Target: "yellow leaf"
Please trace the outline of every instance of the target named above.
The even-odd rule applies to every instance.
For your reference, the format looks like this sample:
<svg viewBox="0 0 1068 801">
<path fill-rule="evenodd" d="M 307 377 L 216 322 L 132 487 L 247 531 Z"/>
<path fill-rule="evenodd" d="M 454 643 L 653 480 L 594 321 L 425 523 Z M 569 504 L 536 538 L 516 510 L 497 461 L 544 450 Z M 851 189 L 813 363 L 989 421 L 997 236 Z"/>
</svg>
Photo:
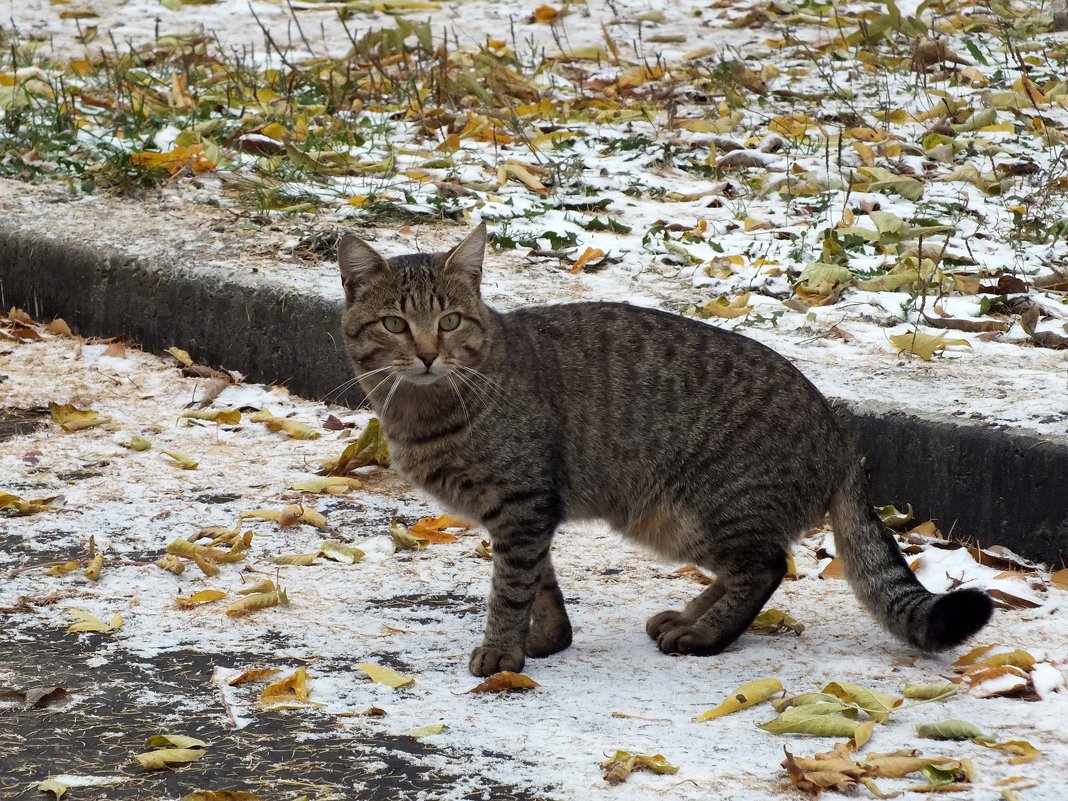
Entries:
<svg viewBox="0 0 1068 801">
<path fill-rule="evenodd" d="M 1031 761 L 1040 756 L 1042 752 L 1026 741 L 1017 740 L 1000 742 L 992 742 L 978 739 L 973 741 L 980 745 L 992 749 L 1005 751 L 1015 755 L 1008 760 L 1009 764 L 1019 764 Z"/>
<path fill-rule="evenodd" d="M 225 614 L 230 617 L 240 617 L 252 612 L 280 605 L 289 605 L 289 600 L 286 591 L 279 589 L 273 589 L 269 591 L 251 593 L 228 606 Z"/>
<path fill-rule="evenodd" d="M 420 739 L 439 734 L 443 731 L 448 728 L 446 724 L 440 723 L 436 724 L 432 724 L 414 729 L 408 735 L 415 739 Z"/>
<path fill-rule="evenodd" d="M 182 349 L 173 346 L 166 349 L 166 352 L 172 356 L 181 364 L 186 367 L 191 367 L 194 363 L 189 353 Z"/>
<path fill-rule="evenodd" d="M 320 438 L 320 432 L 301 422 L 288 418 L 276 417 L 267 410 L 263 410 L 250 417 L 251 421 L 265 424 L 270 431 L 277 432 L 282 431 L 292 438 L 303 440 L 312 440 Z"/>
<path fill-rule="evenodd" d="M 166 748 L 139 754 L 134 757 L 145 770 L 155 770 L 184 765 L 201 758 L 206 752 L 201 748 Z"/>
<path fill-rule="evenodd" d="M 917 331 L 908 331 L 888 338 L 891 344 L 900 351 L 911 353 L 926 361 L 930 360 L 936 352 L 941 351 L 950 346 L 959 346 L 972 347 L 967 339 L 947 339 L 945 330 L 933 335 L 916 330 Z"/>
<path fill-rule="evenodd" d="M 281 510 L 259 509 L 241 513 L 239 519 L 251 518 L 272 520 L 277 522 L 284 527 L 306 524 L 324 530 L 328 528 L 326 518 L 316 510 L 310 507 L 298 504 L 288 505 Z"/>
<path fill-rule="evenodd" d="M 46 575 L 61 576 L 77 570 L 81 567 L 81 563 L 77 561 L 71 561 L 59 565 L 55 565 L 46 572 Z"/>
<path fill-rule="evenodd" d="M 618 784 L 626 780 L 634 769 L 642 768 L 660 774 L 676 774 L 679 768 L 669 763 L 661 754 L 649 755 L 638 755 L 625 751 L 617 750 L 614 755 L 600 766 L 607 771 L 604 776 L 606 782 L 613 785 Z"/>
<path fill-rule="evenodd" d="M 362 488 L 362 483 L 358 479 L 346 476 L 328 476 L 291 484 L 291 489 L 302 492 L 316 493 L 334 495 L 340 495 L 352 489 Z"/>
<path fill-rule="evenodd" d="M 830 683 L 823 688 L 822 692 L 838 697 L 847 702 L 853 703 L 863 710 L 874 720 L 879 723 L 885 723 L 892 711 L 903 703 L 903 699 L 884 693 L 868 689 L 860 685 L 840 681 Z"/>
<path fill-rule="evenodd" d="M 317 555 L 338 562 L 346 564 L 355 564 L 362 560 L 366 554 L 361 549 L 344 545 L 333 541 L 325 541 L 321 545 Z"/>
<path fill-rule="evenodd" d="M 396 547 L 401 549 L 418 550 L 424 548 L 429 544 L 429 540 L 412 534 L 408 528 L 399 522 L 395 521 L 390 524 L 389 529 L 391 537 Z"/>
<path fill-rule="evenodd" d="M 117 613 L 113 616 L 110 622 L 105 622 L 85 610 L 70 607 L 69 612 L 82 621 L 68 626 L 67 632 L 85 632 L 110 633 L 122 627 L 123 623 L 121 616 Z"/>
<path fill-rule="evenodd" d="M 135 165 L 166 170 L 171 176 L 187 168 L 196 173 L 212 170 L 216 165 L 204 154 L 204 146 L 201 142 L 183 146 L 178 146 L 167 152 L 133 152 L 129 154 L 130 162 Z"/>
<path fill-rule="evenodd" d="M 291 675 L 267 685 L 260 695 L 260 705 L 278 702 L 303 702 L 308 700 L 310 692 L 308 685 L 307 667 L 301 666 Z"/>
<path fill-rule="evenodd" d="M 1068 591 L 1068 568 L 1063 568 L 1054 572 L 1049 576 L 1054 587 Z"/>
<path fill-rule="evenodd" d="M 374 463 L 384 466 L 389 466 L 388 446 L 382 434 L 378 418 L 372 418 L 360 434 L 357 440 L 346 447 L 337 459 L 331 459 L 322 463 L 323 469 L 327 471 L 329 475 L 343 475 L 351 472 L 356 469 Z"/>
<path fill-rule="evenodd" d="M 146 438 L 140 435 L 136 435 L 131 438 L 129 442 L 122 444 L 122 447 L 132 451 L 139 452 L 150 450 L 152 446 L 150 441 Z"/>
<path fill-rule="evenodd" d="M 187 455 L 176 451 L 166 450 L 161 450 L 161 453 L 173 459 L 177 466 L 186 470 L 194 470 L 198 468 L 198 462 Z"/>
<path fill-rule="evenodd" d="M 194 410 L 183 412 L 179 417 L 212 422 L 219 424 L 233 425 L 241 422 L 241 410 L 234 408 L 225 408 L 223 409 L 212 409 Z"/>
<path fill-rule="evenodd" d="M 87 567 L 83 574 L 88 579 L 94 581 L 99 580 L 104 563 L 104 557 L 102 553 L 98 552 L 91 558 Z"/>
<path fill-rule="evenodd" d="M 79 409 L 71 404 L 58 404 L 50 402 L 48 405 L 52 419 L 62 427 L 64 431 L 72 432 L 93 427 L 111 422 L 111 418 L 102 418 L 97 411 Z"/>
<path fill-rule="evenodd" d="M 529 690 L 540 686 L 537 682 L 524 674 L 507 671 L 501 671 L 490 676 L 484 681 L 467 692 L 472 693 L 494 693 Z"/>
<path fill-rule="evenodd" d="M 180 596 L 176 598 L 176 604 L 182 608 L 189 608 L 194 606 L 219 600 L 226 597 L 226 592 L 218 590 L 209 590 L 211 589 L 197 592 L 185 598 Z"/>
<path fill-rule="evenodd" d="M 390 687 L 396 689 L 407 687 L 412 685 L 416 682 L 414 678 L 401 674 L 389 668 L 371 663 L 358 663 L 354 666 L 362 671 L 373 681 Z"/>
<path fill-rule="evenodd" d="M 11 508 L 15 509 L 20 515 L 29 515 L 53 510 L 56 508 L 48 504 L 55 498 L 23 499 L 13 494 L 0 492 L 0 509 Z"/>
<path fill-rule="evenodd" d="M 729 697 L 716 707 L 701 713 L 698 717 L 694 718 L 694 722 L 703 722 L 742 710 L 762 702 L 783 691 L 783 687 L 780 681 L 774 678 L 768 678 L 745 684 L 733 691 Z"/>
<path fill-rule="evenodd" d="M 50 779 L 40 783 L 37 787 L 38 791 L 44 793 L 50 793 L 54 795 L 55 801 L 59 801 L 69 789 L 68 785 L 62 783 L 52 779 Z"/>
</svg>

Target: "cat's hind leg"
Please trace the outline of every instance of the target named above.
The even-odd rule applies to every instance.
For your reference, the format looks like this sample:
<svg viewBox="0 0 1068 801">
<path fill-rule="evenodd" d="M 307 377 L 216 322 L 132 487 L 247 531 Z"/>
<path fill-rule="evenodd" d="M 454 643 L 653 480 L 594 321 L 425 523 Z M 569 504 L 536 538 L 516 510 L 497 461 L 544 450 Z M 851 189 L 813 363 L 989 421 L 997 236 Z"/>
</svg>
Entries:
<svg viewBox="0 0 1068 801">
<path fill-rule="evenodd" d="M 572 629 L 562 594 L 557 581 L 551 558 L 547 556 L 544 563 L 540 585 L 531 612 L 531 625 L 525 648 L 527 657 L 545 657 L 563 650 L 572 644 Z"/>
<path fill-rule="evenodd" d="M 709 607 L 694 619 L 688 618 L 685 612 L 670 625 L 662 625 L 657 637 L 658 648 L 665 653 L 674 654 L 712 655 L 720 653 L 743 633 L 781 582 L 786 573 L 786 554 L 777 550 L 763 554 L 747 552 L 744 560 L 728 560 L 717 565 L 717 581 L 695 600 Z M 718 589 L 719 597 L 708 604 L 712 589 Z"/>
</svg>

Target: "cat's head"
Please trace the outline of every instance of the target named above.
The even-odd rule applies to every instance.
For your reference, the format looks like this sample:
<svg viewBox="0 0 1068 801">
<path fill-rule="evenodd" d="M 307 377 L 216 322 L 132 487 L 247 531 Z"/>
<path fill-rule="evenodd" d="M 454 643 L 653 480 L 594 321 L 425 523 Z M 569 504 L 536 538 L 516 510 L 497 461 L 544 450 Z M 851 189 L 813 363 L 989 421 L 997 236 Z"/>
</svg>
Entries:
<svg viewBox="0 0 1068 801">
<path fill-rule="evenodd" d="M 445 253 L 414 254 L 385 258 L 366 242 L 349 233 L 339 243 L 338 259 L 346 298 L 343 326 L 347 351 L 359 376 L 376 369 L 375 383 L 394 374 L 413 384 L 431 384 L 452 372 L 479 365 L 484 357 L 488 311 L 481 299 L 480 288 L 487 229 L 483 223 L 452 249 Z"/>
</svg>

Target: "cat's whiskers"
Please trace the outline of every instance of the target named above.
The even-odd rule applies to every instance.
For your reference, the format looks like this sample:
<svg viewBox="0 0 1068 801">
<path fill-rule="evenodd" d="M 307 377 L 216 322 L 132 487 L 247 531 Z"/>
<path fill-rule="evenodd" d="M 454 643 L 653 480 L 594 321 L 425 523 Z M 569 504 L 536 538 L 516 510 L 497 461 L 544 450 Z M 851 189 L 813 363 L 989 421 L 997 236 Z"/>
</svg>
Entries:
<svg viewBox="0 0 1068 801">
<path fill-rule="evenodd" d="M 323 397 L 323 403 L 329 402 L 332 397 L 338 396 L 350 388 L 358 383 L 363 379 L 375 374 L 391 368 L 391 365 L 371 370 L 365 372 L 348 379 L 337 386 Z"/>
<path fill-rule="evenodd" d="M 444 372 L 443 376 L 448 382 L 454 393 L 460 405 L 466 420 L 469 427 L 472 425 L 472 420 L 465 402 L 457 386 L 449 372 Z"/>
<path fill-rule="evenodd" d="M 454 365 L 462 372 L 457 372 L 457 377 L 462 378 L 467 386 L 478 395 L 480 400 L 492 410 L 497 408 L 502 400 L 506 401 L 511 406 L 511 400 L 502 385 L 479 371 L 466 365 L 458 363 Z"/>
<path fill-rule="evenodd" d="M 399 373 L 395 371 L 392 375 L 394 381 L 386 397 L 382 407 L 381 413 L 382 417 L 386 415 L 391 400 L 398 387 L 402 382 L 402 379 Z"/>
<path fill-rule="evenodd" d="M 372 394 L 376 391 L 387 381 L 392 377 L 394 377 L 398 375 L 396 371 L 391 365 L 386 368 L 379 368 L 383 370 L 388 368 L 391 372 L 379 381 L 370 391 L 366 393 L 366 399 L 368 404 L 372 403 Z"/>
</svg>

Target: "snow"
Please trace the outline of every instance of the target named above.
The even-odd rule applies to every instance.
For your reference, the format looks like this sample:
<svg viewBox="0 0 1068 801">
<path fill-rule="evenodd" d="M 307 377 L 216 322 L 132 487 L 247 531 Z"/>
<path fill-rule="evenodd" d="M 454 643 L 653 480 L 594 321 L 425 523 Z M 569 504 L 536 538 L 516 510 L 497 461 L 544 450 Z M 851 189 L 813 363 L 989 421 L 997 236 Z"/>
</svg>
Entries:
<svg viewBox="0 0 1068 801">
<path fill-rule="evenodd" d="M 479 641 L 490 564 L 473 552 L 485 532 L 465 532 L 458 543 L 393 553 L 387 523 L 441 512 L 387 470 L 363 468 L 364 488 L 339 497 L 305 497 L 327 516 L 331 532 L 248 520 L 256 532 L 249 558 L 205 579 L 192 565 L 180 578 L 150 565 L 170 541 L 209 525 L 232 526 L 240 511 L 297 502 L 289 484 L 308 478 L 318 462 L 339 452 L 349 437 L 324 430 L 321 440 L 294 441 L 251 422 L 215 427 L 177 418 L 199 386 L 163 360 L 128 348 L 122 369 L 102 368 L 96 348 L 51 336 L 46 342 L 0 346 L 7 381 L 0 383 L 0 407 L 31 408 L 49 400 L 74 402 L 114 418 L 107 426 L 65 435 L 54 425 L 8 440 L 0 457 L 1 489 L 29 497 L 64 495 L 60 511 L 0 519 L 17 550 L 0 550 L 0 607 L 65 591 L 65 601 L 7 615 L 6 629 L 63 629 L 73 621 L 66 607 L 84 608 L 106 621 L 118 611 L 125 625 L 101 639 L 90 662 L 102 669 L 116 661 L 140 662 L 150 676 L 154 658 L 185 649 L 214 656 L 218 730 L 208 740 L 256 720 L 259 685 L 223 686 L 238 670 L 262 663 L 262 641 L 276 643 L 270 664 L 287 672 L 307 663 L 315 707 L 284 714 L 335 718 L 347 736 L 406 735 L 413 729 L 441 721 L 448 728 L 426 739 L 427 756 L 408 755 L 415 765 L 455 777 L 437 798 L 452 799 L 497 780 L 547 799 L 640 799 L 656 793 L 682 799 L 718 796 L 746 801 L 796 797 L 779 765 L 785 747 L 797 755 L 829 750 L 833 740 L 766 734 L 754 725 L 774 717 L 767 704 L 699 725 L 691 720 L 745 682 L 774 675 L 791 692 L 815 691 L 838 679 L 900 695 L 903 685 L 945 682 L 956 654 L 934 657 L 915 654 L 873 625 L 842 581 L 819 579 L 815 551 L 826 535 L 819 532 L 799 547 L 794 555 L 803 578 L 785 583 L 770 602 L 807 626 L 802 637 L 747 635 L 717 658 L 663 656 L 643 633 L 646 616 L 683 603 L 700 588 L 598 524 L 565 524 L 557 539 L 554 557 L 576 629 L 574 646 L 524 668 L 542 687 L 519 696 L 467 695 L 478 681 L 466 672 L 467 653 Z M 1040 661 L 1033 678 L 1042 701 L 979 697 L 968 690 L 940 703 L 904 707 L 876 731 L 867 751 L 906 749 L 973 759 L 978 767 L 972 799 L 998 799 L 1002 779 L 1019 774 L 1037 782 L 1025 798 L 1053 801 L 1068 792 L 1068 742 L 1063 729 L 1068 697 L 1063 691 L 1068 649 L 1063 620 L 1068 594 L 1053 587 L 1041 572 L 1033 574 L 1037 609 L 1000 610 L 977 642 L 1030 650 Z M 949 717 L 968 720 L 999 739 L 1026 739 L 1044 753 L 1033 763 L 1009 766 L 1006 755 L 971 744 L 918 740 L 913 725 Z M 963 550 L 924 549 L 920 577 L 936 590 L 952 579 L 983 588 L 1022 581 L 996 578 L 997 570 L 979 565 Z M 598 764 L 617 749 L 663 755 L 681 770 L 672 777 L 636 772 L 620 787 L 605 786 Z M 232 620 L 222 613 L 237 589 L 276 574 L 293 602 Z M 234 387 L 241 398 L 268 397 L 273 411 L 313 423 L 331 414 L 365 423 L 368 417 L 260 387 Z M 324 539 L 340 539 L 374 554 L 352 567 L 323 560 L 310 567 L 277 567 L 273 556 L 315 550 Z M 112 557 L 135 563 L 107 564 L 98 583 L 76 573 L 54 578 L 34 563 L 82 558 L 90 535 Z M 414 686 L 397 691 L 369 682 L 353 665 L 362 660 L 387 665 L 415 678 Z M 209 587 L 228 590 L 228 600 L 178 611 L 173 598 Z M 193 703 L 151 684 L 137 692 L 140 704 Z M 201 461 L 196 471 L 179 470 L 157 457 L 161 448 L 180 450 Z M 136 454 L 117 446 L 139 433 L 152 440 L 154 450 Z M 905 788 L 916 781 L 879 781 L 883 789 Z M 386 710 L 384 718 L 360 717 L 370 705 Z M 41 453 L 36 467 L 21 459 L 30 450 Z M 200 500 L 215 495 L 230 497 L 215 504 Z"/>
</svg>

